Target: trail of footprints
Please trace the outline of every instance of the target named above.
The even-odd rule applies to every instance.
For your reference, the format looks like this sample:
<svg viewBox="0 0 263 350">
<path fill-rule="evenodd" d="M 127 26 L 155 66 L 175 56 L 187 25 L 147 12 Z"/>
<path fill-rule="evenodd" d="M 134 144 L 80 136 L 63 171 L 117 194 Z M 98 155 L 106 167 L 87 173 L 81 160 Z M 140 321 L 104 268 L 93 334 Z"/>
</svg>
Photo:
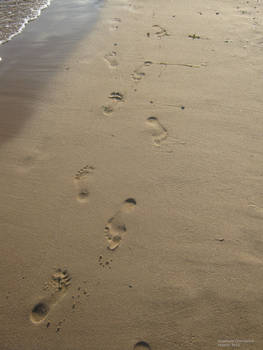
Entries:
<svg viewBox="0 0 263 350">
<path fill-rule="evenodd" d="M 62 299 L 66 294 L 71 284 L 71 278 L 67 270 L 57 269 L 53 274 L 50 281 L 45 286 L 45 290 L 49 291 L 49 296 L 42 298 L 32 309 L 30 315 L 30 319 L 33 324 L 41 324 L 48 316 L 50 312 Z M 107 222 L 105 226 L 104 233 L 107 243 L 107 250 L 114 251 L 119 247 L 127 232 L 126 219 L 128 215 L 135 210 L 137 204 L 135 198 L 128 198 L 122 204 L 119 210 Z M 74 177 L 74 182 L 77 189 L 77 200 L 82 203 L 87 201 L 90 193 L 89 188 L 89 180 L 95 170 L 94 166 L 86 165 L 77 172 Z M 166 130 L 156 117 L 149 117 L 147 120 L 147 125 L 153 139 L 154 144 L 158 146 L 166 139 L 168 134 Z M 106 116 L 112 114 L 114 110 L 113 105 L 115 103 L 124 102 L 124 95 L 118 91 L 112 91 L 108 97 L 113 104 L 103 106 L 103 112 Z M 146 75 L 142 68 L 152 65 L 152 61 L 145 61 L 142 66 L 134 70 L 130 77 L 136 82 L 140 82 Z M 72 295 L 72 310 L 74 311 L 79 303 L 81 295 L 88 296 L 88 292 L 86 288 L 79 287 L 76 295 Z M 107 54 L 104 57 L 110 68 L 115 68 L 119 65 L 116 51 L 112 51 Z M 100 255 L 98 261 L 100 266 L 106 268 L 111 269 L 112 259 L 107 259 Z M 151 350 L 150 345 L 144 341 L 139 341 L 134 346 L 133 350 Z M 152 27 L 158 30 L 154 34 L 160 38 L 164 36 L 168 35 L 167 31 L 161 27 L 156 25 Z M 112 20 L 112 30 L 117 30 L 121 19 L 117 18 Z M 63 319 L 56 324 L 56 333 L 60 332 L 62 326 L 66 319 Z M 46 327 L 49 328 L 51 323 L 47 322 Z"/>
<path fill-rule="evenodd" d="M 166 129 L 160 122 L 157 117 L 152 116 L 147 119 L 146 124 L 152 136 L 153 140 L 153 144 L 156 146 L 160 146 L 163 141 L 168 137 L 168 133 Z M 136 82 L 140 82 L 146 75 L 142 67 L 147 67 L 152 66 L 153 62 L 149 60 L 143 63 L 143 64 L 133 71 L 133 73 L 129 76 Z M 107 61 L 111 68 L 115 68 L 118 66 L 118 62 L 116 58 L 117 54 L 116 50 L 104 55 L 105 60 Z M 153 34 L 160 38 L 164 37 L 169 35 L 166 29 L 157 24 L 152 26 L 154 32 Z M 114 91 L 107 97 L 114 102 L 124 102 L 124 95 L 120 92 Z M 103 110 L 103 113 L 107 116 L 111 115 L 114 111 L 113 104 L 102 106 Z M 115 235 L 114 241 L 110 242 L 109 249 L 116 246 L 118 240 L 120 239 L 118 235 Z M 119 232 L 123 231 L 120 227 Z M 121 22 L 120 18 L 117 22 Z"/>
<path fill-rule="evenodd" d="M 49 296 L 42 299 L 32 308 L 30 315 L 30 319 L 33 324 L 41 324 L 48 316 L 50 312 L 62 299 L 66 294 L 71 284 L 71 278 L 67 270 L 57 269 L 53 274 L 50 281 L 46 284 L 46 289 L 50 292 Z M 104 230 L 108 250 L 114 251 L 119 247 L 127 232 L 126 221 L 127 215 L 134 211 L 137 205 L 135 198 L 128 198 L 122 204 L 119 210 L 106 223 Z M 87 202 L 89 195 L 89 179 L 96 168 L 86 165 L 77 172 L 74 177 L 74 181 L 77 188 L 77 200 L 80 202 Z M 150 116 L 146 121 L 147 128 L 152 137 L 154 145 L 159 147 L 163 141 L 167 140 L 168 134 L 167 130 L 161 123 L 158 118 L 154 116 Z M 145 61 L 143 65 L 133 71 L 131 78 L 136 82 L 140 82 L 146 75 L 142 67 L 152 66 L 153 61 Z M 80 301 L 81 295 L 89 296 L 87 288 L 78 287 L 76 295 L 72 295 L 72 310 L 75 310 Z M 119 64 L 116 51 L 111 51 L 104 56 L 105 61 L 107 62 L 110 68 L 117 68 Z M 158 25 L 152 25 L 152 33 L 147 33 L 148 38 L 152 34 L 160 39 L 169 35 L 166 29 Z M 112 91 L 108 97 L 113 103 L 124 102 L 124 95 L 118 91 Z M 252 204 L 249 207 L 250 214 L 263 220 L 263 209 Z M 108 259 L 100 255 L 97 261 L 101 267 L 111 269 L 112 259 Z M 134 344 L 133 350 L 151 350 L 150 344 L 145 341 L 140 341 Z M 111 30 L 118 30 L 121 19 L 115 17 L 111 22 Z M 109 115 L 113 113 L 114 109 L 112 104 L 102 107 L 104 115 Z M 65 321 L 65 318 L 57 323 L 56 328 L 57 333 L 61 330 L 61 326 Z M 50 322 L 45 326 L 50 327 Z"/>
<path fill-rule="evenodd" d="M 152 136 L 154 145 L 156 146 L 160 146 L 163 141 L 168 137 L 168 133 L 166 129 L 159 121 L 157 117 L 152 116 L 147 119 L 147 126 Z M 108 96 L 108 98 L 115 102 L 123 102 L 124 100 L 124 96 L 121 92 L 115 91 Z M 137 82 L 141 80 L 146 74 L 142 70 L 140 66 L 138 69 L 134 71 L 131 75 L 132 79 L 136 81 Z M 112 105 L 106 105 L 108 106 L 103 106 L 103 113 L 108 116 L 109 115 L 113 113 L 114 109 Z M 143 66 L 147 67 L 153 65 L 152 61 L 145 61 L 143 65 Z"/>
<path fill-rule="evenodd" d="M 113 217 L 109 219 L 106 225 L 104 230 L 108 241 L 108 248 L 111 250 L 115 250 L 119 246 L 124 234 L 127 230 L 125 223 L 125 216 L 135 209 L 136 205 L 136 200 L 132 198 L 127 198 L 122 204 L 120 209 Z M 87 165 L 81 169 L 74 175 L 74 180 L 77 186 L 78 190 L 77 200 L 81 202 L 86 202 L 89 195 L 88 184 L 88 178 L 93 172 L 95 168 L 91 166 Z"/>
</svg>

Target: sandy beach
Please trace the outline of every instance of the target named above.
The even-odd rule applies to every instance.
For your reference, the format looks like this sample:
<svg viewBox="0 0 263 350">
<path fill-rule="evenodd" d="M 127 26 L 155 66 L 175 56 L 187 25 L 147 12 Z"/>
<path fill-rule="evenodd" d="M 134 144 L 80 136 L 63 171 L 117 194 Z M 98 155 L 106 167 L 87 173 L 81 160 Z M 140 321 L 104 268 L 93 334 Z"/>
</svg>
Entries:
<svg viewBox="0 0 263 350">
<path fill-rule="evenodd" d="M 207 350 L 238 347 L 245 350 L 261 350 L 263 345 L 262 271 L 263 176 L 262 55 L 263 4 L 259 1 L 209 0 L 107 0 L 100 12 L 100 16 L 91 34 L 79 41 L 67 58 L 30 103 L 23 97 L 12 99 L 11 93 L 1 97 L 14 112 L 14 120 L 1 120 L 3 141 L 0 146 L 1 226 L 1 299 L 0 328 L 1 350 Z M 19 115 L 30 109 L 30 117 L 20 120 Z"/>
</svg>

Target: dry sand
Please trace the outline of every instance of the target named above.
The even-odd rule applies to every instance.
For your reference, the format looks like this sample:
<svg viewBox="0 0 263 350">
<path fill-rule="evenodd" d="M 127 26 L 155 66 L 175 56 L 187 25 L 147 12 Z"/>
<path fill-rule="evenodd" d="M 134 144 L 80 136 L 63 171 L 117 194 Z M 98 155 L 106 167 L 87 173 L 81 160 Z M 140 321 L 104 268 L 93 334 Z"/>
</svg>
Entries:
<svg viewBox="0 0 263 350">
<path fill-rule="evenodd" d="M 212 0 L 129 0 L 107 0 L 93 34 L 83 41 L 67 62 L 67 69 L 55 76 L 34 106 L 34 113 L 17 135 L 0 146 L 1 169 L 1 350 L 159 350 L 194 349 L 206 350 L 238 346 L 245 350 L 259 350 L 263 348 L 263 285 L 262 281 L 263 261 L 262 132 L 262 47 L 263 9 L 260 1 Z"/>
</svg>

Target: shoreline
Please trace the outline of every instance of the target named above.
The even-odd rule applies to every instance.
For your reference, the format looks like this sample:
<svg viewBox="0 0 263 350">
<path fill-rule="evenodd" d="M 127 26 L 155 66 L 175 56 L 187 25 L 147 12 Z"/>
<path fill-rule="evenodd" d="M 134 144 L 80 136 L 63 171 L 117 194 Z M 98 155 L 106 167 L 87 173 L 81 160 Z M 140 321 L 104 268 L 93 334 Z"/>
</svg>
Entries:
<svg viewBox="0 0 263 350">
<path fill-rule="evenodd" d="M 2 188 L 1 229 L 4 234 L 2 265 L 6 267 L 4 274 L 2 327 L 4 350 L 15 350 L 19 348 L 46 350 L 60 349 L 157 350 L 208 350 L 215 349 L 233 339 L 247 350 L 260 350 L 262 346 L 262 308 L 261 297 L 262 253 L 262 136 L 261 99 L 262 83 L 259 77 L 262 68 L 260 41 L 262 5 L 253 0 L 250 4 L 240 1 L 192 1 L 188 3 L 169 1 L 162 7 L 159 0 L 133 1 L 107 0 L 91 34 L 82 40 L 65 62 L 68 69 L 59 72 L 49 81 L 34 108 L 34 113 L 17 135 L 1 145 L 0 156 L 2 164 L 0 182 Z"/>
<path fill-rule="evenodd" d="M 22 32 L 11 40 L 1 45 L 0 46 L 0 77 L 1 81 L 0 92 L 0 101 L 2 108 L 2 112 L 0 120 L 1 131 L 0 136 L 0 145 L 20 132 L 26 122 L 34 112 L 34 106 L 41 100 L 41 96 L 54 76 L 60 72 L 69 69 L 65 63 L 67 58 L 82 39 L 83 36 L 87 36 L 91 33 L 96 21 L 99 17 L 99 12 L 103 2 L 93 0 L 86 4 L 78 1 L 73 9 L 69 0 L 61 1 L 52 1 L 49 7 L 34 21 L 30 21 Z M 73 27 L 72 31 L 69 27 Z M 85 15 L 82 14 L 86 11 Z"/>
<path fill-rule="evenodd" d="M 31 14 L 24 18 L 23 19 L 23 23 L 20 23 L 20 27 L 17 26 L 17 23 L 14 23 L 13 28 L 16 27 L 16 32 L 13 33 L 6 37 L 1 40 L 0 41 L 0 45 L 2 45 L 10 41 L 16 36 L 22 33 L 28 23 L 35 20 L 41 15 L 42 11 L 49 7 L 51 2 L 51 0 L 48 0 L 47 3 L 43 4 L 39 7 L 37 11 L 35 10 L 30 13 Z M 5 15 L 7 15 L 6 12 Z"/>
</svg>

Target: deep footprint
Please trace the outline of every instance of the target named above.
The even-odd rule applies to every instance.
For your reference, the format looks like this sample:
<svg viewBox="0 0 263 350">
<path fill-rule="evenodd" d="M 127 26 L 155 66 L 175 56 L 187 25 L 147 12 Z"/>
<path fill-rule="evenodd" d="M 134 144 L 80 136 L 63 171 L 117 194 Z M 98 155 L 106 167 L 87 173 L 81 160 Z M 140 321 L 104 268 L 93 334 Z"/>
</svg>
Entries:
<svg viewBox="0 0 263 350">
<path fill-rule="evenodd" d="M 43 321 L 47 316 L 48 313 L 50 309 L 48 304 L 44 301 L 42 301 L 35 305 L 31 312 L 31 316 L 30 317 L 32 322 L 35 323 L 39 323 Z"/>
<path fill-rule="evenodd" d="M 112 92 L 109 96 L 109 98 L 115 101 L 119 102 L 124 100 L 124 95 L 122 93 L 118 92 Z"/>
<path fill-rule="evenodd" d="M 75 174 L 74 181 L 78 189 L 77 200 L 81 202 L 85 202 L 87 201 L 89 196 L 88 183 L 88 178 L 93 172 L 95 168 L 91 166 L 87 165 L 81 169 Z"/>
<path fill-rule="evenodd" d="M 134 350 L 151 350 L 151 349 L 150 345 L 146 342 L 145 341 L 141 341 L 137 343 L 134 346 Z"/>
<path fill-rule="evenodd" d="M 154 143 L 156 146 L 160 146 L 161 143 L 168 137 L 168 133 L 164 126 L 159 122 L 158 118 L 152 116 L 147 119 L 147 124 L 149 128 L 153 138 Z"/>
<path fill-rule="evenodd" d="M 43 299 L 34 306 L 30 314 L 30 319 L 33 324 L 38 324 L 45 320 L 50 310 L 54 305 L 58 303 L 61 298 L 65 295 L 67 290 L 71 283 L 71 278 L 67 271 L 59 269 L 52 275 L 52 279 L 50 283 L 52 286 L 53 291 L 49 297 Z"/>
<path fill-rule="evenodd" d="M 136 205 L 136 201 L 132 198 L 128 198 L 128 199 L 124 201 L 122 205 L 120 210 L 110 219 L 108 220 L 107 225 L 106 225 L 104 230 L 106 238 L 108 242 L 108 249 L 113 250 L 115 250 L 120 244 L 124 234 L 127 230 L 125 223 L 125 216 L 135 209 Z"/>
</svg>

